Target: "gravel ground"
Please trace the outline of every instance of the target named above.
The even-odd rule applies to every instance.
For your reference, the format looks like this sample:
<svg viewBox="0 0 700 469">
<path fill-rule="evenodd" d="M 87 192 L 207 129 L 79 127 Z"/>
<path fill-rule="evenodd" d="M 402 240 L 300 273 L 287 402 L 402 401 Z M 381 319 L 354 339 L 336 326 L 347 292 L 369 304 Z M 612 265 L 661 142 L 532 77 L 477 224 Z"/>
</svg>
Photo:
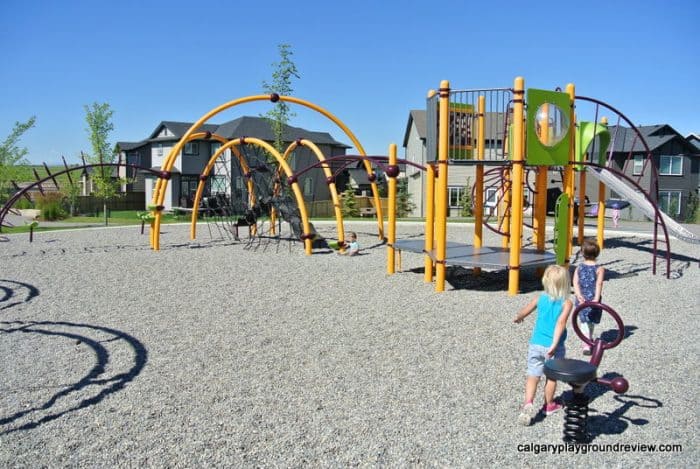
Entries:
<svg viewBox="0 0 700 469">
<path fill-rule="evenodd" d="M 538 418 L 532 427 L 520 427 L 516 420 L 524 386 L 525 355 L 533 318 L 518 326 L 511 322 L 516 312 L 540 287 L 532 271 L 522 271 L 522 294 L 508 297 L 506 272 L 484 272 L 479 280 L 462 268 L 449 268 L 447 292 L 435 294 L 433 286 L 423 282 L 421 255 L 403 253 L 401 273 L 386 275 L 386 248 L 377 242 L 376 225 L 356 222 L 345 227 L 357 231 L 364 251 L 359 257 L 340 257 L 328 252 L 305 256 L 300 242 L 263 240 L 257 245 L 238 244 L 200 226 L 200 240 L 188 241 L 186 226 L 164 225 L 160 252 L 153 252 L 137 227 L 37 233 L 31 245 L 25 235 L 9 235 L 0 245 L 0 467 L 195 467 L 494 466 L 553 466 L 698 467 L 698 405 L 694 401 L 698 386 L 698 318 L 700 310 L 700 248 L 674 241 L 671 279 L 665 279 L 663 262 L 652 276 L 649 238 L 628 233 L 612 234 L 599 261 L 608 269 L 603 299 L 624 317 L 627 339 L 604 355 L 598 375 L 625 375 L 631 388 L 624 396 L 591 384 L 589 430 L 598 446 L 586 454 L 534 452 L 546 445 L 560 445 L 563 415 Z M 619 445 L 682 445 L 680 452 L 646 452 Z M 449 225 L 451 240 L 471 240 L 471 226 Z M 400 224 L 399 237 L 421 236 L 421 224 Z M 570 335 L 568 356 L 581 359 L 581 341 Z M 317 224 L 318 230 L 332 236 L 334 226 Z M 600 330 L 613 329 L 605 319 Z M 566 384 L 557 393 L 568 393 Z"/>
</svg>

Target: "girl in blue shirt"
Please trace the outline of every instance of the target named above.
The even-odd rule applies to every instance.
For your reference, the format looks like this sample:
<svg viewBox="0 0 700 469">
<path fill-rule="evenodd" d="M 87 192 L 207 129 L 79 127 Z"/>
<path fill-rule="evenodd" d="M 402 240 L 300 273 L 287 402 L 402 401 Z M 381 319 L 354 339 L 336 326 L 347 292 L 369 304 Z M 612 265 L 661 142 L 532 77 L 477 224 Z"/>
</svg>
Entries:
<svg viewBox="0 0 700 469">
<path fill-rule="evenodd" d="M 518 419 L 521 424 L 530 425 L 538 411 L 533 404 L 538 385 L 543 372 L 544 363 L 547 358 L 564 358 L 565 354 L 566 325 L 572 309 L 572 303 L 569 299 L 570 285 L 570 278 L 568 270 L 564 266 L 552 265 L 545 270 L 542 280 L 544 293 L 534 298 L 524 307 L 517 314 L 514 322 L 519 324 L 536 309 L 537 315 L 529 344 L 527 362 L 527 378 L 525 388 L 525 401 Z M 546 379 L 544 390 L 545 403 L 542 410 L 547 416 L 561 409 L 562 405 L 554 401 L 554 395 L 556 391 L 556 381 Z"/>
</svg>

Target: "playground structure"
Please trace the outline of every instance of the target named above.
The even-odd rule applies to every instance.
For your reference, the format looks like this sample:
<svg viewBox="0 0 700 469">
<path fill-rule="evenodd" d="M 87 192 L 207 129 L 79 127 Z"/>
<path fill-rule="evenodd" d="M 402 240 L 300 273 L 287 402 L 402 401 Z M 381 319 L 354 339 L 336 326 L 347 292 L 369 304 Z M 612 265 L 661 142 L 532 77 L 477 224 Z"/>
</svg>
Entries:
<svg viewBox="0 0 700 469">
<path fill-rule="evenodd" d="M 316 232 L 310 221 L 298 179 L 304 172 L 319 168 L 323 171 L 333 205 L 337 228 L 338 248 L 344 249 L 344 232 L 342 206 L 335 183 L 337 175 L 352 162 L 361 161 L 370 180 L 380 239 L 384 240 L 384 219 L 377 189 L 375 167 L 387 175 L 388 195 L 388 230 L 387 273 L 395 273 L 396 254 L 404 250 L 425 254 L 425 282 L 435 281 L 435 291 L 444 291 L 447 264 L 469 266 L 477 276 L 482 268 L 508 269 L 508 290 L 510 295 L 517 294 L 521 267 L 543 267 L 551 263 L 568 264 L 572 249 L 575 188 L 578 173 L 578 201 L 586 200 L 586 174 L 600 180 L 597 207 L 597 243 L 603 247 L 606 184 L 645 212 L 654 222 L 653 274 L 656 270 L 658 227 L 662 230 L 668 277 L 670 270 L 670 250 L 667 226 L 679 237 L 690 242 L 699 242 L 697 238 L 660 211 L 651 195 L 644 192 L 639 183 L 642 173 L 636 181 L 610 166 L 604 152 L 617 136 L 608 131 L 606 118 L 599 118 L 600 108 L 606 108 L 634 129 L 634 125 L 617 110 L 597 100 L 574 95 L 574 85 L 568 85 L 566 92 L 525 89 L 523 78 L 516 78 L 513 88 L 473 90 L 451 90 L 447 81 L 441 82 L 439 92 L 430 92 L 427 101 L 429 163 L 425 167 L 396 157 L 396 145 L 390 145 L 389 156 L 367 156 L 358 139 L 339 119 L 325 109 L 302 99 L 274 94 L 251 96 L 230 101 L 209 111 L 193 124 L 167 155 L 160 170 L 120 164 L 86 165 L 66 169 L 62 173 L 85 169 L 91 166 L 126 166 L 155 174 L 157 178 L 148 215 L 141 218 L 150 224 L 150 245 L 156 251 L 160 246 L 160 227 L 164 199 L 175 162 L 188 142 L 199 139 L 213 139 L 221 144 L 201 172 L 192 210 L 190 237 L 195 240 L 197 219 L 202 211 L 220 220 L 225 229 L 238 239 L 238 226 L 246 226 L 257 235 L 259 215 L 268 215 L 270 235 L 276 235 L 278 220 L 289 222 L 294 237 L 303 241 L 306 254 L 311 255 Z M 291 142 L 282 155 L 266 141 L 253 137 L 241 137 L 230 140 L 200 129 L 212 117 L 235 106 L 262 100 L 299 104 L 320 113 L 336 124 L 354 144 L 359 154 L 326 157 L 313 142 L 301 138 Z M 427 173 L 425 240 L 396 240 L 396 207 L 399 164 L 415 166 Z M 447 209 L 448 173 L 450 165 L 474 165 L 476 172 L 473 201 L 475 221 L 474 239 L 471 244 L 447 242 Z M 564 191 L 559 200 L 555 220 L 554 253 L 545 251 L 545 231 L 549 172 L 553 167 L 561 171 Z M 213 174 L 229 171 L 233 162 L 237 163 L 246 181 L 245 200 L 235 200 L 230 172 L 226 193 L 204 198 L 205 184 Z M 319 161 L 294 173 L 288 162 L 289 155 L 299 146 L 308 147 Z M 575 107 L 580 102 L 595 103 L 595 119 L 591 122 L 576 122 Z M 0 211 L 0 224 L 14 203 L 30 189 L 54 177 L 46 167 L 48 176 L 17 192 Z M 647 152 L 644 169 L 651 172 L 652 194 L 658 190 L 651 154 L 642 136 L 636 133 Z M 501 247 L 483 246 L 483 227 L 502 235 Z M 495 193 L 496 216 L 485 213 L 484 194 L 488 191 Z M 578 242 L 583 240 L 585 208 L 582 202 L 578 207 Z M 532 228 L 534 248 L 522 247 L 524 227 Z M 529 225 L 524 214 L 526 196 L 533 200 Z"/>
<path fill-rule="evenodd" d="M 430 91 L 427 101 L 427 148 L 429 163 L 427 169 L 425 239 L 393 240 L 390 221 L 389 251 L 424 253 L 424 277 L 426 282 L 435 281 L 435 291 L 444 291 L 447 265 L 471 266 L 475 275 L 479 275 L 481 268 L 508 269 L 508 291 L 511 296 L 518 292 L 521 267 L 542 267 L 550 263 L 568 264 L 572 252 L 576 178 L 578 173 L 578 201 L 586 200 L 586 174 L 599 179 L 597 210 L 597 242 L 602 248 L 604 244 L 605 189 L 606 185 L 638 207 L 654 222 L 653 271 L 655 275 L 658 250 L 659 226 L 665 243 L 666 275 L 670 276 L 670 248 L 668 228 L 685 241 L 696 242 L 700 240 L 659 210 L 654 197 L 658 190 L 657 177 L 648 146 L 640 134 L 635 133 L 646 151 L 643 174 L 634 179 L 609 166 L 612 149 L 606 159 L 605 151 L 616 136 L 608 131 L 606 117 L 598 118 L 603 107 L 636 130 L 635 126 L 622 113 L 600 101 L 575 95 L 575 85 L 569 84 L 565 92 L 525 89 L 523 78 L 517 77 L 512 89 L 451 90 L 448 81 L 442 81 L 438 92 Z M 447 213 L 448 173 L 450 166 L 474 165 L 476 172 L 473 196 L 474 238 L 472 244 L 447 242 Z M 554 224 L 554 253 L 545 251 L 548 171 L 559 168 L 563 174 L 563 192 L 559 199 Z M 498 218 L 494 227 L 484 212 L 484 195 L 489 183 L 497 192 Z M 592 122 L 576 122 L 576 103 L 594 103 L 595 117 Z M 483 241 L 483 227 L 502 235 L 502 247 L 484 247 Z M 583 242 L 585 207 L 581 202 L 578 206 L 578 243 Z M 532 227 L 534 248 L 522 248 L 524 226 Z M 532 195 L 532 223 L 527 225 L 524 215 L 524 201 L 527 195 Z M 650 174 L 651 188 L 649 194 L 639 185 L 644 173 Z M 487 121 L 487 115 L 502 122 L 500 129 Z M 395 260 L 388 260 L 387 273 L 395 273 Z"/>
<path fill-rule="evenodd" d="M 544 373 L 548 379 L 565 382 L 571 385 L 573 392 L 573 397 L 565 406 L 564 434 L 563 441 L 575 444 L 583 444 L 591 442 L 591 438 L 587 431 L 588 404 L 590 400 L 584 393 L 585 388 L 591 381 L 610 388 L 617 394 L 624 394 L 629 388 L 629 383 L 624 377 L 618 376 L 612 379 L 598 378 L 597 371 L 602 359 L 604 351 L 616 347 L 623 340 L 625 333 L 625 327 L 619 314 L 605 304 L 592 302 L 584 302 L 575 309 L 572 315 L 572 327 L 579 338 L 587 345 L 591 347 L 592 353 L 589 362 L 575 359 L 551 359 L 545 362 Z M 618 332 L 614 340 L 607 342 L 600 337 L 594 341 L 588 338 L 582 333 L 577 319 L 581 311 L 588 307 L 597 307 L 611 315 L 617 326 Z"/>
<path fill-rule="evenodd" d="M 203 186 L 217 160 L 229 149 L 235 155 L 246 175 L 249 197 L 248 203 L 251 208 L 256 201 L 254 190 L 253 173 L 236 147 L 247 144 L 255 145 L 262 148 L 277 163 L 279 174 L 274 178 L 275 190 L 271 198 L 281 193 L 284 183 L 293 191 L 298 213 L 286 215 L 295 217 L 288 220 L 304 242 L 306 255 L 312 254 L 312 243 L 315 236 L 308 214 L 301 189 L 298 183 L 298 176 L 310 167 L 295 173 L 287 162 L 287 157 L 297 145 L 309 146 L 318 158 L 319 164 L 311 167 L 321 167 L 326 174 L 326 179 L 333 201 L 338 229 L 338 243 L 342 250 L 344 239 L 343 221 L 334 176 L 330 171 L 329 163 L 342 158 L 346 161 L 354 159 L 362 161 L 370 182 L 377 216 L 379 236 L 383 240 L 383 218 L 376 181 L 376 175 L 372 166 L 372 159 L 368 157 L 359 141 L 345 124 L 328 111 L 312 103 L 298 98 L 274 94 L 268 95 L 256 95 L 233 100 L 211 110 L 194 123 L 173 148 L 165 159 L 154 189 L 152 202 L 149 207 L 153 212 L 150 234 L 150 244 L 155 251 L 160 249 L 160 228 L 163 204 L 168 182 L 175 162 L 187 142 L 202 137 L 196 131 L 214 116 L 226 110 L 242 104 L 256 101 L 269 100 L 274 103 L 279 101 L 298 104 L 318 112 L 333 121 L 353 143 L 360 155 L 352 157 L 348 155 L 326 159 L 312 142 L 300 140 L 291 143 L 283 155 L 265 141 L 252 137 L 239 138 L 225 143 L 212 157 L 202 172 L 196 195 L 195 208 L 192 213 L 191 238 L 195 239 L 198 208 L 202 196 Z M 280 204 L 275 208 L 273 202 L 273 209 L 270 213 L 271 229 L 273 231 L 277 213 L 285 217 L 285 211 Z M 213 137 L 209 132 L 204 138 Z M 290 208 L 288 203 L 285 207 Z"/>
</svg>

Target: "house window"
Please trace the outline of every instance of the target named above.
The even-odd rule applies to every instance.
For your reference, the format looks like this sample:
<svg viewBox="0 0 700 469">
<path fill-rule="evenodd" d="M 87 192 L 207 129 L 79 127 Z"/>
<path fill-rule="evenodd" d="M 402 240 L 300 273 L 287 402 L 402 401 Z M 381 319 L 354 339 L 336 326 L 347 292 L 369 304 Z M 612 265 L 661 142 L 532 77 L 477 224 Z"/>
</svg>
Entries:
<svg viewBox="0 0 700 469">
<path fill-rule="evenodd" d="M 642 174 L 643 170 L 644 162 L 644 156 L 642 155 L 636 155 L 634 156 L 633 167 L 633 175 L 637 176 Z"/>
<path fill-rule="evenodd" d="M 485 198 L 484 203 L 486 207 L 496 207 L 497 203 L 497 196 L 498 190 L 495 188 L 487 188 L 485 192 Z"/>
<path fill-rule="evenodd" d="M 218 175 L 211 177 L 211 194 L 226 194 L 226 177 Z"/>
<path fill-rule="evenodd" d="M 304 196 L 312 196 L 313 194 L 313 179 L 309 177 L 304 180 L 303 187 Z"/>
<path fill-rule="evenodd" d="M 661 210 L 667 214 L 672 216 L 676 216 L 680 215 L 681 205 L 681 191 L 659 191 L 659 206 Z"/>
<path fill-rule="evenodd" d="M 184 155 L 198 155 L 199 153 L 198 147 L 198 143 L 194 142 L 189 142 L 185 144 L 184 151 Z"/>
<path fill-rule="evenodd" d="M 155 152 L 156 156 L 163 156 L 163 147 L 162 143 L 158 143 L 156 144 L 155 145 Z"/>
<path fill-rule="evenodd" d="M 452 208 L 457 208 L 461 207 L 460 202 L 466 190 L 466 187 L 448 187 L 449 195 L 449 206 Z"/>
<path fill-rule="evenodd" d="M 676 155 L 670 156 L 666 155 L 662 155 L 660 158 L 659 174 L 662 175 L 682 176 L 682 161 L 683 157 L 680 155 Z"/>
<path fill-rule="evenodd" d="M 214 155 L 219 148 L 221 147 L 221 143 L 217 142 L 213 142 L 211 143 L 210 152 L 210 157 Z"/>
</svg>

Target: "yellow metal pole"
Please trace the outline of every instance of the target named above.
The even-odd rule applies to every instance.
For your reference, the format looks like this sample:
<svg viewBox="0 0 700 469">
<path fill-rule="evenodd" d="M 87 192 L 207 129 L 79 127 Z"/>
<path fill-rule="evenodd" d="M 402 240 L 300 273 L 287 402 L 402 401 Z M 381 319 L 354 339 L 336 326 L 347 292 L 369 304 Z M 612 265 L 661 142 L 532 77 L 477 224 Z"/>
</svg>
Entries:
<svg viewBox="0 0 700 469">
<path fill-rule="evenodd" d="M 599 180 L 598 187 L 598 201 L 597 224 L 597 243 L 601 251 L 604 247 L 604 240 L 605 218 L 605 212 L 606 208 L 605 199 L 605 186 L 603 182 Z M 604 116 L 601 120 L 601 125 L 608 126 L 608 119 Z"/>
<path fill-rule="evenodd" d="M 388 183 L 388 233 L 387 258 L 387 273 L 391 274 L 395 273 L 395 253 L 394 244 L 396 240 L 396 224 L 397 178 L 398 174 L 397 157 L 397 145 L 392 143 L 389 147 L 389 165 L 387 169 Z"/>
<path fill-rule="evenodd" d="M 538 166 L 537 171 L 535 185 L 534 216 L 533 220 L 534 228 L 534 239 L 537 251 L 544 251 L 544 247 L 546 235 L 546 208 L 548 175 L 548 166 Z M 540 140 L 543 144 L 548 145 L 550 140 L 549 109 L 549 105 L 545 103 L 541 106 L 542 114 L 539 123 L 541 133 L 539 136 Z"/>
<path fill-rule="evenodd" d="M 568 163 L 565 168 L 565 176 L 566 184 L 565 191 L 569 197 L 569 207 L 568 205 L 569 221 L 567 231 L 566 254 L 565 265 L 568 266 L 572 252 L 573 230 L 573 203 L 575 192 L 575 181 L 572 161 L 573 162 L 575 158 L 575 138 L 572 134 L 570 141 Z M 570 98 L 570 119 L 569 132 L 573 134 L 575 127 L 575 112 L 574 108 L 575 92 L 575 85 L 570 83 L 566 85 L 566 90 Z"/>
<path fill-rule="evenodd" d="M 578 243 L 580 247 L 583 243 L 584 235 L 585 211 L 586 187 L 586 170 L 584 166 L 580 171 L 579 176 L 579 186 L 578 209 Z"/>
<path fill-rule="evenodd" d="M 473 243 L 475 248 L 480 248 L 483 244 L 483 219 L 484 197 L 484 167 L 481 163 L 476 166 L 476 178 L 474 192 L 474 239 Z M 477 160 L 484 161 L 485 145 L 485 96 L 482 95 L 478 97 L 477 111 L 478 113 L 477 156 Z M 472 270 L 475 276 L 481 275 L 481 267 L 476 267 Z"/>
<path fill-rule="evenodd" d="M 503 171 L 502 197 L 499 206 L 499 218 L 501 221 L 500 225 L 504 233 L 502 240 L 502 247 L 506 249 L 509 245 L 510 239 L 510 224 L 512 208 L 511 200 L 512 192 L 512 185 L 511 170 L 506 168 Z M 513 137 L 513 142 L 517 141 L 517 137 Z"/>
<path fill-rule="evenodd" d="M 447 156 L 448 151 L 449 99 L 450 94 L 449 81 L 443 80 L 440 84 L 439 94 L 438 153 L 438 171 L 436 197 L 436 214 L 435 219 L 436 251 L 435 255 L 436 271 L 436 280 L 435 291 L 440 292 L 445 290 L 446 267 L 446 233 L 448 165 Z"/>
<path fill-rule="evenodd" d="M 434 247 L 434 234 L 435 212 L 435 172 L 433 164 L 428 164 L 426 170 L 426 197 L 425 218 L 424 265 L 424 280 L 427 284 L 433 281 L 433 261 L 431 254 Z"/>
<path fill-rule="evenodd" d="M 509 295 L 517 295 L 519 287 L 520 257 L 523 222 L 523 190 L 524 168 L 524 147 L 523 130 L 524 108 L 524 80 L 521 76 L 514 79 L 513 119 L 514 123 L 513 132 L 513 155 L 511 155 L 512 169 L 512 184 L 511 189 L 512 195 L 509 264 Z"/>
</svg>

